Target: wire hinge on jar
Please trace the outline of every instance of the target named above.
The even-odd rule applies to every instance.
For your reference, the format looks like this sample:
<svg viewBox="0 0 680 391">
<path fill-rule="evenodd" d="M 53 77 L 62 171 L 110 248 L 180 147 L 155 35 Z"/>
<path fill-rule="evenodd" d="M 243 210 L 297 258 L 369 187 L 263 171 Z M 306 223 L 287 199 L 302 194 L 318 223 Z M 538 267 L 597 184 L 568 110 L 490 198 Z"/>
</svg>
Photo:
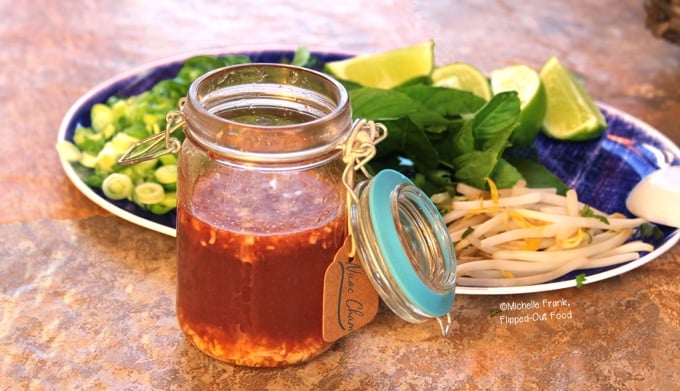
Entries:
<svg viewBox="0 0 680 391">
<path fill-rule="evenodd" d="M 346 142 L 342 145 L 343 151 L 343 160 L 346 165 L 342 177 L 343 183 L 352 199 L 357 202 L 357 196 L 354 189 L 355 183 L 355 173 L 360 170 L 367 178 L 373 177 L 366 169 L 365 165 L 376 155 L 376 145 L 387 137 L 387 128 L 383 124 L 363 119 L 358 119 L 353 122 L 349 137 Z"/>
<path fill-rule="evenodd" d="M 151 160 L 170 153 L 175 153 L 179 151 L 181 147 L 181 141 L 171 135 L 184 126 L 185 122 L 184 116 L 181 110 L 184 104 L 185 98 L 179 100 L 179 110 L 170 111 L 166 116 L 166 126 L 164 131 L 145 138 L 135 143 L 122 155 L 118 161 L 118 165 L 123 166 L 130 166 L 144 161 Z"/>
</svg>

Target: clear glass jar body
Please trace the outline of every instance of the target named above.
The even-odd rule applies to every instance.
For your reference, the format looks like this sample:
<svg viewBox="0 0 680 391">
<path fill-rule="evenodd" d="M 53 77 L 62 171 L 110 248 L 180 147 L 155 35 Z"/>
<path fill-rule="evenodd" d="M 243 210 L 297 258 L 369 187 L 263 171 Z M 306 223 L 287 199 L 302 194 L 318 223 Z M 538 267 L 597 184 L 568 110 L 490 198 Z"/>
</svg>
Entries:
<svg viewBox="0 0 680 391">
<path fill-rule="evenodd" d="M 273 367 L 303 362 L 327 350 L 331 345 L 322 339 L 322 295 L 325 270 L 347 236 L 347 215 L 344 187 L 340 179 L 344 168 L 340 148 L 351 127 L 351 115 L 346 91 L 340 85 L 323 75 L 312 71 L 281 65 L 250 64 L 222 69 L 198 78 L 191 87 L 183 109 L 186 135 L 179 158 L 177 241 L 178 245 L 177 284 L 177 315 L 182 330 L 191 342 L 208 355 L 233 364 L 258 367 Z"/>
</svg>

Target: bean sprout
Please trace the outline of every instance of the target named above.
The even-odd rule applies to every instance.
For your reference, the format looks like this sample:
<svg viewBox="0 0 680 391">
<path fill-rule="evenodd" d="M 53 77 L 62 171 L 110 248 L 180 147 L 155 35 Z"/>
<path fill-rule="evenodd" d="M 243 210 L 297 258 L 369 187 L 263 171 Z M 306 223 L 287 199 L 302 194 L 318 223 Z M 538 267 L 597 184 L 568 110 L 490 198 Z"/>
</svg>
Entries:
<svg viewBox="0 0 680 391">
<path fill-rule="evenodd" d="M 640 253 L 653 251 L 653 246 L 640 240 L 629 241 L 635 229 L 647 221 L 639 218 L 628 218 L 618 213 L 608 214 L 580 202 L 576 190 L 570 190 L 564 195 L 557 194 L 555 189 L 529 189 L 522 181 L 510 189 L 498 190 L 490 180 L 490 191 L 483 191 L 460 183 L 456 190 L 461 196 L 452 198 L 442 194 L 432 196 L 438 205 L 449 211 L 443 215 L 456 249 L 458 259 L 457 284 L 466 286 L 497 287 L 521 286 L 545 283 L 575 270 L 606 267 L 638 259 Z"/>
</svg>

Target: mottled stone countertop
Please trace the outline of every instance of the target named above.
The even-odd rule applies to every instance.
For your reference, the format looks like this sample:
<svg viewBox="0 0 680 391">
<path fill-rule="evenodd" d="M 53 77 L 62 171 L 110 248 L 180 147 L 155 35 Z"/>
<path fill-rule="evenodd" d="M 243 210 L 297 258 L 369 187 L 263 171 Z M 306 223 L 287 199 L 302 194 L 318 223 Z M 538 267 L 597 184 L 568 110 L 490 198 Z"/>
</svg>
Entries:
<svg viewBox="0 0 680 391">
<path fill-rule="evenodd" d="M 331 350 L 309 363 L 281 369 L 247 369 L 218 362 L 197 351 L 182 335 L 175 318 L 175 239 L 140 227 L 107 213 L 82 195 L 64 175 L 54 148 L 60 121 L 74 101 L 99 82 L 150 61 L 204 47 L 307 46 L 313 49 L 371 52 L 435 39 L 438 62 L 468 61 L 486 72 L 504 65 L 522 62 L 538 68 L 553 53 L 585 78 L 593 97 L 639 118 L 680 144 L 680 47 L 653 36 L 645 27 L 643 0 L 565 1 L 380 0 L 374 1 L 282 1 L 226 2 L 184 1 L 145 2 L 137 0 L 78 2 L 0 0 L 0 119 L 0 205 L 0 390 L 215 390 L 220 389 L 305 390 L 594 389 L 677 389 L 680 379 L 680 249 L 677 245 L 654 261 L 622 275 L 578 288 L 518 295 L 459 295 L 456 299 L 451 336 L 442 338 L 435 323 L 407 324 L 382 307 L 373 323 L 339 341 Z M 516 316 L 546 315 L 546 319 L 511 325 L 491 313 L 505 303 L 527 303 L 539 306 L 515 311 Z M 570 317 L 549 319 L 553 309 Z"/>
</svg>

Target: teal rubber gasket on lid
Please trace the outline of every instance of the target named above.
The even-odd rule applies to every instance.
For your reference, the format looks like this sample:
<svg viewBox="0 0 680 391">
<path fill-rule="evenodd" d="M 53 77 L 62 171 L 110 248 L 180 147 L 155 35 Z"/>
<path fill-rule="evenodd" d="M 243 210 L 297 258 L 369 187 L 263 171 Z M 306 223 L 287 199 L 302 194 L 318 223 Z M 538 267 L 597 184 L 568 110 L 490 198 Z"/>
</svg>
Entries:
<svg viewBox="0 0 680 391">
<path fill-rule="evenodd" d="M 386 265 L 392 277 L 409 301 L 425 313 L 436 317 L 445 315 L 450 311 L 454 300 L 454 290 L 443 294 L 431 289 L 423 282 L 414 268 L 402 246 L 392 212 L 390 201 L 390 195 L 397 186 L 404 184 L 414 185 L 408 178 L 393 170 L 382 170 L 374 177 L 368 190 L 368 199 L 371 222 L 379 249 L 386 261 Z M 450 266 L 455 260 L 455 254 L 449 254 L 448 259 L 443 260 Z"/>
</svg>

